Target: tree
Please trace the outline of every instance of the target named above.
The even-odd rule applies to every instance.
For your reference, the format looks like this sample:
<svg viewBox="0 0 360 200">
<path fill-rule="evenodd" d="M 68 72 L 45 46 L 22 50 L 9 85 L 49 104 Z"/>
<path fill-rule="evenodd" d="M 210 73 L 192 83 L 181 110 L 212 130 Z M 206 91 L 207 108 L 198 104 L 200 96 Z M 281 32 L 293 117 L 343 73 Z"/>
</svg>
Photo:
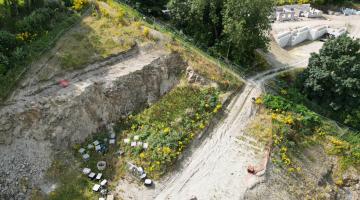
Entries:
<svg viewBox="0 0 360 200">
<path fill-rule="evenodd" d="M 254 50 L 258 48 L 266 48 L 268 41 L 268 32 L 270 29 L 270 24 L 269 17 L 273 11 L 273 0 L 170 0 L 168 5 L 171 12 L 171 17 L 174 24 L 186 34 L 192 36 L 198 44 L 207 48 L 211 48 L 217 54 L 221 54 L 226 57 L 241 64 L 251 65 L 254 58 Z"/>
<path fill-rule="evenodd" d="M 227 0 L 224 11 L 224 39 L 222 43 L 223 47 L 226 51 L 227 57 L 228 57 L 241 63 L 249 64 L 249 61 L 252 61 L 254 57 L 254 51 L 258 48 L 266 48 L 269 41 L 268 37 L 269 31 L 271 27 L 269 19 L 273 6 L 273 1 L 269 0 Z"/>
<path fill-rule="evenodd" d="M 171 11 L 171 15 L 172 21 L 176 26 L 182 30 L 187 34 L 195 38 L 195 40 L 206 46 L 214 46 L 215 44 L 220 38 L 222 34 L 223 27 L 222 20 L 222 13 L 224 2 L 223 0 L 171 0 L 168 5 L 168 6 Z"/>
<path fill-rule="evenodd" d="M 309 66 L 303 73 L 301 78 L 303 85 L 303 90 L 311 99 L 316 101 L 320 104 L 328 106 L 334 110 L 349 111 L 353 110 L 355 108 L 359 108 L 360 104 L 360 39 L 355 40 L 347 36 L 341 36 L 341 37 L 327 41 L 318 54 L 313 53 L 309 61 Z"/>
</svg>

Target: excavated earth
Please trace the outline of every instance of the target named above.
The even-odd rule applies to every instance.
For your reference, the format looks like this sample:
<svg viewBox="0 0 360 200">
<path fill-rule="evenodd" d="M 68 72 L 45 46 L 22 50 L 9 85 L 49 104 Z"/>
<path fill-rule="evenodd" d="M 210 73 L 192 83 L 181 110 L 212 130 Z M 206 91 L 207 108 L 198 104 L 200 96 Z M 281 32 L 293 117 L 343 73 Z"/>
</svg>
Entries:
<svg viewBox="0 0 360 200">
<path fill-rule="evenodd" d="M 82 70 L 75 71 L 56 76 L 45 82 L 38 81 L 32 76 L 28 75 L 22 83 L 23 87 L 19 88 L 0 110 L 0 199 L 26 199 L 32 187 L 41 185 L 43 181 L 43 176 L 50 165 L 55 150 L 64 150 L 73 144 L 84 141 L 88 136 L 104 126 L 115 121 L 124 115 L 150 105 L 175 86 L 179 81 L 181 74 L 186 70 L 186 65 L 178 54 L 174 54 L 154 49 L 146 51 L 142 51 L 135 47 L 128 52 L 115 55 L 104 61 L 95 63 Z M 69 86 L 64 88 L 57 83 L 60 79 L 69 80 Z"/>
</svg>

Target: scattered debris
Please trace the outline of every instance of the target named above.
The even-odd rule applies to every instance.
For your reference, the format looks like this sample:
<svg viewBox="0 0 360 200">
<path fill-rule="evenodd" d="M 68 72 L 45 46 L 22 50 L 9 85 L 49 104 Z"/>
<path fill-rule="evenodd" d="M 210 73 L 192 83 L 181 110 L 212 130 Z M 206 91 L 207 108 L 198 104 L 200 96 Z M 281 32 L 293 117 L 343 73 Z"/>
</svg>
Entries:
<svg viewBox="0 0 360 200">
<path fill-rule="evenodd" d="M 91 169 L 89 168 L 84 168 L 82 172 L 83 172 L 84 175 L 89 175 L 87 174 L 91 173 Z"/>
<path fill-rule="evenodd" d="M 144 182 L 145 186 L 151 186 L 152 184 L 152 180 L 150 179 L 146 179 Z"/>
<path fill-rule="evenodd" d="M 256 171 L 254 166 L 249 165 L 247 169 L 248 173 L 252 174 L 256 174 Z"/>
<path fill-rule="evenodd" d="M 134 141 L 135 141 L 139 140 L 139 136 L 137 135 L 135 136 L 134 137 Z"/>
<path fill-rule="evenodd" d="M 105 179 L 103 180 L 102 180 L 100 184 L 101 186 L 105 186 L 107 184 L 107 180 Z"/>
<path fill-rule="evenodd" d="M 101 143 L 97 140 L 92 143 L 96 146 L 97 146 Z"/>
<path fill-rule="evenodd" d="M 137 142 L 137 146 L 142 146 L 143 144 L 143 142 Z"/>
<path fill-rule="evenodd" d="M 97 166 L 98 170 L 102 171 L 105 170 L 106 166 L 106 162 L 104 161 L 99 161 L 97 164 Z"/>
<path fill-rule="evenodd" d="M 107 195 L 108 191 L 107 189 L 101 189 L 100 193 L 102 194 L 100 195 L 105 195 L 103 196 Z"/>
<path fill-rule="evenodd" d="M 58 82 L 61 87 L 65 88 L 69 86 L 69 81 L 65 79 L 62 79 Z"/>
<path fill-rule="evenodd" d="M 90 179 L 94 179 L 96 175 L 94 172 L 91 172 L 88 176 Z"/>
<path fill-rule="evenodd" d="M 113 154 L 119 156 L 120 156 L 124 154 L 124 151 L 120 150 L 117 151 Z"/>
<path fill-rule="evenodd" d="M 129 167 L 129 170 L 133 176 L 135 176 L 138 180 L 143 181 L 146 186 L 150 186 L 152 185 L 152 181 L 151 179 L 147 179 L 147 175 L 143 169 L 142 167 L 138 167 L 135 165 L 131 163 L 128 163 Z"/>
<path fill-rule="evenodd" d="M 115 133 L 113 133 L 110 135 L 110 139 L 115 139 Z"/>
<path fill-rule="evenodd" d="M 90 149 L 94 148 L 95 147 L 91 144 L 88 144 L 87 148 Z"/>
<path fill-rule="evenodd" d="M 98 173 L 95 179 L 98 180 L 100 180 L 102 176 L 102 173 Z"/>
<path fill-rule="evenodd" d="M 127 144 L 131 143 L 130 142 L 130 139 L 126 138 L 128 139 L 124 139 L 124 143 Z"/>
<path fill-rule="evenodd" d="M 109 144 L 110 144 L 114 145 L 115 143 L 115 139 L 111 139 L 109 140 Z"/>
<path fill-rule="evenodd" d="M 106 200 L 114 200 L 114 195 L 110 194 L 112 195 L 107 195 L 107 196 Z"/>
<path fill-rule="evenodd" d="M 85 149 L 84 148 L 80 148 L 79 151 L 80 154 L 84 154 L 85 153 Z"/>
<path fill-rule="evenodd" d="M 137 146 L 137 142 L 131 142 L 131 147 L 136 147 Z"/>
<path fill-rule="evenodd" d="M 85 161 L 89 160 L 90 156 L 89 154 L 85 154 L 82 156 Z"/>
<path fill-rule="evenodd" d="M 94 192 L 98 192 L 101 186 L 99 184 L 95 184 L 92 189 Z"/>
<path fill-rule="evenodd" d="M 144 143 L 143 146 L 144 149 L 147 149 L 148 147 L 148 143 Z"/>
</svg>

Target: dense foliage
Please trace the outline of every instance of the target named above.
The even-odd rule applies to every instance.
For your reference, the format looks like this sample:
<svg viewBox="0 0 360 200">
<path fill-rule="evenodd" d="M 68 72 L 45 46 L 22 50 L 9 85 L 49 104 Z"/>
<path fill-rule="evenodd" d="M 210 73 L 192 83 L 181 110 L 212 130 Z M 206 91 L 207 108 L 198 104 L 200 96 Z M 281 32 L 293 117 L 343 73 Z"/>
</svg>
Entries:
<svg viewBox="0 0 360 200">
<path fill-rule="evenodd" d="M 146 1 L 134 0 L 130 2 L 137 2 L 139 9 L 144 10 L 148 13 L 153 14 L 152 9 L 159 10 L 169 8 L 171 23 L 178 29 L 195 40 L 192 41 L 197 45 L 209 50 L 214 55 L 221 56 L 249 67 L 255 59 L 254 50 L 260 48 L 265 49 L 268 43 L 267 35 L 270 28 L 270 24 L 268 16 L 272 13 L 274 1 L 270 0 L 179 0 L 156 1 L 153 8 L 149 8 L 149 4 L 154 1 Z"/>
<path fill-rule="evenodd" d="M 312 54 L 309 62 L 309 66 L 301 75 L 302 90 L 309 98 L 325 108 L 332 109 L 339 116 L 341 120 L 346 122 L 353 127 L 360 127 L 358 126 L 360 119 L 359 115 L 360 109 L 360 39 L 355 40 L 347 36 L 343 36 L 335 39 L 332 39 L 325 43 L 319 54 Z"/>
<path fill-rule="evenodd" d="M 171 12 L 171 18 L 174 24 L 185 33 L 193 37 L 198 44 L 211 48 L 215 54 L 219 54 L 232 60 L 242 64 L 251 64 L 254 59 L 254 51 L 258 48 L 266 48 L 268 41 L 267 36 L 270 26 L 268 16 L 272 13 L 273 3 L 271 0 L 244 0 L 240 1 L 234 0 L 189 0 L 185 1 L 181 0 L 171 0 L 169 3 L 169 8 Z"/>
</svg>

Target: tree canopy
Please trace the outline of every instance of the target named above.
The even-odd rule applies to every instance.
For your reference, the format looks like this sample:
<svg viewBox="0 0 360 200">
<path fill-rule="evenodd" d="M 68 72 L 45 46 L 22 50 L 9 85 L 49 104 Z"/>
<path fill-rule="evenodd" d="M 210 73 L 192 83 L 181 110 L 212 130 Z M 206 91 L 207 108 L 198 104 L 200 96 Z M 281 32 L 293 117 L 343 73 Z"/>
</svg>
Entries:
<svg viewBox="0 0 360 200">
<path fill-rule="evenodd" d="M 267 35 L 270 28 L 270 22 L 268 17 L 272 14 L 273 0 L 183 0 L 170 0 L 168 6 L 171 11 L 171 18 L 174 24 L 186 34 L 192 36 L 198 44 L 208 47 L 215 52 L 241 64 L 251 64 L 254 58 L 254 51 L 258 48 L 266 48 L 268 41 Z"/>
<path fill-rule="evenodd" d="M 327 41 L 318 54 L 312 54 L 309 60 L 309 65 L 302 75 L 303 85 L 303 91 L 312 99 L 323 105 L 325 104 L 335 110 L 345 110 L 350 111 L 355 108 L 359 108 L 360 104 L 360 39 L 353 39 L 347 36 L 341 36 L 341 37 Z"/>
</svg>

